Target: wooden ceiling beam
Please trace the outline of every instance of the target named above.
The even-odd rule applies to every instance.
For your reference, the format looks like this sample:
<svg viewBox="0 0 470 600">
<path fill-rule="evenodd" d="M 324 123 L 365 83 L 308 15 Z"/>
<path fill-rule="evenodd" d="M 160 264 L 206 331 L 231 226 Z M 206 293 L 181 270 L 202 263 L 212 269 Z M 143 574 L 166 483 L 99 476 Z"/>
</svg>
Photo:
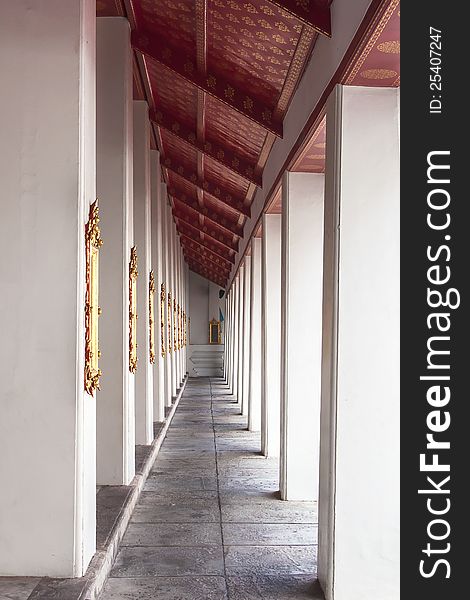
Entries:
<svg viewBox="0 0 470 600">
<path fill-rule="evenodd" d="M 196 132 L 184 126 L 181 122 L 159 110 L 155 111 L 150 111 L 150 120 L 157 126 L 173 135 L 194 149 L 209 157 L 238 176 L 260 187 L 262 186 L 262 178 L 259 172 L 255 173 L 254 167 L 235 153 L 222 145 L 206 140 L 204 142 L 199 139 Z"/>
<path fill-rule="evenodd" d="M 233 264 L 228 260 L 213 252 L 203 245 L 202 241 L 197 241 L 192 239 L 188 237 L 183 234 L 181 237 L 181 243 L 182 247 L 194 252 L 201 254 L 205 258 L 216 265 L 221 267 L 228 272 L 232 272 L 231 271 Z"/>
<path fill-rule="evenodd" d="M 282 138 L 282 122 L 274 118 L 272 109 L 240 90 L 235 85 L 213 73 L 202 74 L 198 71 L 197 64 L 192 57 L 183 56 L 180 49 L 174 48 L 164 40 L 142 28 L 132 32 L 131 39 L 132 47 L 149 58 L 163 65 L 177 74 L 193 85 L 227 105 L 266 130 Z"/>
<path fill-rule="evenodd" d="M 227 250 L 225 246 L 221 248 L 212 243 L 207 237 L 204 240 L 184 223 L 180 222 L 177 226 L 180 236 L 184 236 L 193 242 L 197 243 L 205 249 L 213 253 L 219 260 L 223 260 L 228 263 L 235 264 L 235 260 L 234 255 Z"/>
<path fill-rule="evenodd" d="M 294 16 L 319 33 L 329 37 L 332 35 L 331 22 L 331 13 L 329 4 L 323 0 L 268 0 L 269 3 L 277 6 Z"/>
<path fill-rule="evenodd" d="M 227 281 L 220 277 L 205 269 L 197 263 L 193 261 L 189 261 L 186 259 L 188 263 L 190 270 L 191 270 L 205 278 L 211 281 L 220 287 L 225 288 Z"/>
<path fill-rule="evenodd" d="M 212 271 L 216 274 L 225 279 L 229 276 L 230 272 L 225 270 L 219 266 L 215 265 L 206 259 L 202 258 L 202 257 L 193 251 L 189 250 L 185 247 L 183 247 L 183 252 L 186 257 L 196 262 L 202 266 Z"/>
<path fill-rule="evenodd" d="M 202 233 L 206 236 L 219 243 L 225 246 L 230 250 L 238 252 L 238 241 L 234 243 L 233 239 L 226 235 L 220 235 L 217 237 L 211 233 L 206 225 L 202 225 L 198 222 L 196 223 L 192 222 L 188 216 L 183 214 L 179 211 L 173 209 L 173 214 L 176 220 L 181 222 L 190 227 Z"/>
<path fill-rule="evenodd" d="M 216 224 L 228 232 L 239 237 L 243 237 L 243 226 L 241 226 L 237 223 L 230 222 L 224 217 L 215 211 L 199 205 L 198 199 L 187 195 L 185 192 L 182 192 L 175 188 L 172 187 L 168 189 L 168 194 L 175 200 L 194 211 L 196 211 L 204 217 L 204 219 Z"/>
<path fill-rule="evenodd" d="M 234 197 L 232 193 L 220 186 L 212 183 L 206 180 L 202 181 L 199 177 L 197 171 L 193 171 L 182 165 L 167 155 L 161 156 L 160 161 L 162 166 L 173 172 L 203 192 L 206 192 L 215 198 L 214 199 L 226 205 L 247 217 L 251 216 L 250 207 L 245 205 L 241 197 Z"/>
</svg>

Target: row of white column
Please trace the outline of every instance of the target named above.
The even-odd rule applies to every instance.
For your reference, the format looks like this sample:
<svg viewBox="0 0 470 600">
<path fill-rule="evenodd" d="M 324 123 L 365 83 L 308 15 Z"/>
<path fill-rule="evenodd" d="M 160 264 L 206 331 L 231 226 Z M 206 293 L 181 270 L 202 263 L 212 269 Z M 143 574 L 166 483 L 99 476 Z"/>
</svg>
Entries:
<svg viewBox="0 0 470 600">
<path fill-rule="evenodd" d="M 101 369 L 103 373 L 97 408 L 97 484 L 128 484 L 134 476 L 134 444 L 151 444 L 154 437 L 154 423 L 165 420 L 165 407 L 170 407 L 185 376 L 185 349 L 181 342 L 182 314 L 187 311 L 186 285 L 187 273 L 165 185 L 161 180 L 159 152 L 151 149 L 149 112 L 147 102 L 132 100 L 132 58 L 129 22 L 123 18 L 100 18 L 97 22 L 97 194 L 100 200 L 101 232 L 104 241 L 100 267 L 101 281 L 100 296 L 103 312 L 100 322 Z M 138 361 L 135 376 L 129 371 L 129 259 L 132 245 L 136 247 L 138 259 L 137 298 L 137 337 Z M 150 272 L 154 275 L 154 360 L 152 363 L 149 330 L 150 292 Z"/>
<path fill-rule="evenodd" d="M 251 239 L 251 255 L 244 259 L 228 293 L 228 318 L 226 338 L 226 381 L 239 401 L 241 413 L 248 413 L 248 429 L 261 432 L 261 454 L 280 457 L 280 493 L 283 500 L 318 500 L 319 522 L 318 574 L 327 600 L 391 600 L 399 596 L 399 459 L 399 158 L 398 93 L 395 89 L 336 87 L 327 104 L 326 174 L 286 172 L 282 184 L 282 215 L 265 214 L 262 219 L 261 238 Z"/>
<path fill-rule="evenodd" d="M 148 104 L 133 100 L 130 24 L 123 18 L 96 18 L 93 0 L 56 0 L 50 10 L 19 0 L 2 11 L 2 42 L 11 47 L 8 64 L 0 63 L 0 76 L 10 90 L 2 115 L 1 153 L 11 158 L 0 165 L 2 184 L 0 232 L 1 248 L 0 271 L 4 286 L 1 298 L 0 323 L 4 343 L 1 350 L 0 482 L 0 575 L 19 575 L 67 577 L 83 575 L 96 548 L 96 485 L 129 485 L 135 474 L 135 444 L 150 444 L 154 437 L 154 422 L 165 421 L 165 407 L 170 407 L 186 374 L 186 351 L 181 339 L 183 311 L 188 313 L 188 276 L 159 165 L 159 153 L 151 149 Z M 90 204 L 99 198 L 101 236 L 99 298 L 102 313 L 99 325 L 101 388 L 93 397 L 84 391 L 85 325 L 85 228 Z M 134 375 L 129 369 L 129 262 L 133 245 L 137 251 L 137 369 Z M 154 363 L 150 354 L 150 272 L 155 280 L 154 311 Z"/>
</svg>

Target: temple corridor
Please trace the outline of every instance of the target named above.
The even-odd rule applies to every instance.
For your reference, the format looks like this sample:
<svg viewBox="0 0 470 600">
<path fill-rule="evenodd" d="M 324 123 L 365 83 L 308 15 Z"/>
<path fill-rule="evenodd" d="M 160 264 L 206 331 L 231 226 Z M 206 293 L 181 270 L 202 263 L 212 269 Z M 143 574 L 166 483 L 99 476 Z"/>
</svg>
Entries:
<svg viewBox="0 0 470 600">
<path fill-rule="evenodd" d="M 247 422 L 220 379 L 200 378 L 190 379 L 126 532 L 109 579 L 102 596 L 103 600 L 213 600 L 290 599 L 315 598 L 317 517 L 316 504 L 308 502 L 284 502 L 279 499 L 278 461 L 260 456 L 260 434 L 247 431 Z"/>
<path fill-rule="evenodd" d="M 0 3 L 0 72 L 3 89 L 0 131 L 2 197 L 0 225 L 0 330 L 2 334 L 0 369 L 0 600 L 395 600 L 399 597 L 400 519 L 399 486 L 400 272 L 400 0 L 18 0 Z"/>
</svg>

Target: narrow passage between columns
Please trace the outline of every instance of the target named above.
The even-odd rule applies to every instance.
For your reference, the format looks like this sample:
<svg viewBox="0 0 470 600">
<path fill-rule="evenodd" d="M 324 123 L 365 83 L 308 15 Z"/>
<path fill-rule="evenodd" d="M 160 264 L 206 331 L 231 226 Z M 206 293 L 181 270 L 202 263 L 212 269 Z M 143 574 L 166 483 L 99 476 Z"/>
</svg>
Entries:
<svg viewBox="0 0 470 600">
<path fill-rule="evenodd" d="M 198 378 L 189 381 L 159 454 L 133 515 L 102 596 L 102 600 L 253 600 L 286 600 L 319 599 L 323 597 L 316 583 L 317 503 L 284 502 L 279 499 L 278 461 L 260 456 L 260 434 L 247 431 L 246 419 L 220 379 Z"/>
</svg>

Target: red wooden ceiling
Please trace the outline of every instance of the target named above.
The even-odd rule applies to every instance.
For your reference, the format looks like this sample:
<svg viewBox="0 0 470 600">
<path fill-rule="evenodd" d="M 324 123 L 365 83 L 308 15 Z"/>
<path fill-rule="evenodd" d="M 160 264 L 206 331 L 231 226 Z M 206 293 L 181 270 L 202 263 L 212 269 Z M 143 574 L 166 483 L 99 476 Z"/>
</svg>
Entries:
<svg viewBox="0 0 470 600">
<path fill-rule="evenodd" d="M 160 151 L 164 177 L 168 185 L 175 220 L 190 268 L 221 285 L 226 283 L 257 186 L 262 184 L 262 172 L 276 135 L 282 136 L 282 122 L 319 33 L 330 33 L 329 17 L 331 0 L 248 0 L 97 0 L 97 16 L 127 16 L 131 25 L 134 51 L 134 98 L 147 98 L 150 107 L 156 143 Z M 225 269 L 214 261 L 224 261 Z"/>
<path fill-rule="evenodd" d="M 375 23 L 352 58 L 349 66 L 341 82 L 345 85 L 376 87 L 398 87 L 400 83 L 400 4 L 399 0 L 390 0 L 377 23 Z M 310 172 L 324 172 L 325 168 L 326 122 L 324 118 L 301 152 L 292 168 L 293 171 Z M 280 196 L 272 206 L 272 212 L 280 212 Z"/>
</svg>

